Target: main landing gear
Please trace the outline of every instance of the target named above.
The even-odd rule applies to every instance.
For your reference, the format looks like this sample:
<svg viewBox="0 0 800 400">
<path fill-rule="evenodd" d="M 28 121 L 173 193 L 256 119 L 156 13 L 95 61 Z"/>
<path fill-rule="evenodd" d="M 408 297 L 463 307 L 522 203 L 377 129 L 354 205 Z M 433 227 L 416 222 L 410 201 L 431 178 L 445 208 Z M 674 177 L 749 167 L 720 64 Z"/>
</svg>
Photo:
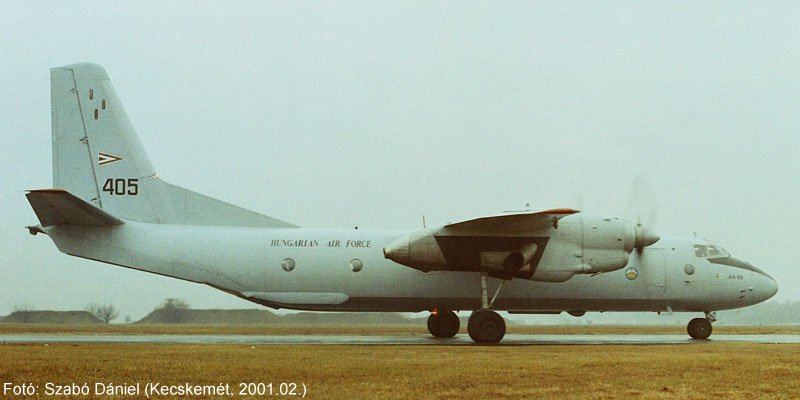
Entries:
<svg viewBox="0 0 800 400">
<path fill-rule="evenodd" d="M 506 326 L 503 318 L 496 312 L 490 309 L 492 306 L 502 286 L 502 282 L 490 302 L 488 296 L 487 274 L 481 273 L 481 309 L 473 312 L 469 318 L 467 328 L 470 338 L 477 343 L 497 343 L 501 341 L 505 334 L 506 330 Z M 455 312 L 448 310 L 439 311 L 434 310 L 428 319 L 427 325 L 429 331 L 434 337 L 441 338 L 449 338 L 454 336 L 458 333 L 460 322 Z"/>
<path fill-rule="evenodd" d="M 712 322 L 716 321 L 716 316 L 714 310 L 709 312 L 705 312 L 705 318 L 695 318 L 690 321 L 687 326 L 687 331 L 690 336 L 694 339 L 701 339 L 699 340 L 707 339 L 711 335 L 712 331 Z"/>
<path fill-rule="evenodd" d="M 501 283 L 491 300 L 488 299 L 488 293 L 487 274 L 483 271 L 480 276 L 481 278 L 481 309 L 473 312 L 468 321 L 468 332 L 473 341 L 477 343 L 498 343 L 504 337 L 506 330 L 506 326 L 502 317 L 497 313 L 490 309 L 493 305 L 505 281 L 501 281 Z"/>
<path fill-rule="evenodd" d="M 506 328 L 503 318 L 497 313 L 488 309 L 481 309 L 472 313 L 468 321 L 468 332 L 473 341 L 480 343 L 497 343 L 501 341 L 505 334 Z"/>
<path fill-rule="evenodd" d="M 449 338 L 453 337 L 458 333 L 460 326 L 460 321 L 456 313 L 452 311 L 447 310 L 443 311 L 433 312 L 429 317 L 427 323 L 428 330 L 434 337 L 441 338 Z"/>
</svg>

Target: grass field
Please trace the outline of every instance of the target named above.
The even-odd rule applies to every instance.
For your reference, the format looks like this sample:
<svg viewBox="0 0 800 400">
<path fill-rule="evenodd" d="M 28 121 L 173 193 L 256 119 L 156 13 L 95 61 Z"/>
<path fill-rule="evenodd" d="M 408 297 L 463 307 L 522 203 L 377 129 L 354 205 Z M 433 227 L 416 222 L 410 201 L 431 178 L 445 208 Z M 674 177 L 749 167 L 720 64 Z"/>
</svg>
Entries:
<svg viewBox="0 0 800 400">
<path fill-rule="evenodd" d="M 29 382 L 39 386 L 39 398 L 44 398 L 44 384 L 50 382 L 58 384 L 108 382 L 119 384 L 147 383 L 209 385 L 230 384 L 236 398 L 264 398 L 270 396 L 238 396 L 239 383 L 290 383 L 305 384 L 310 399 L 489 399 L 546 398 L 626 399 L 631 398 L 654 399 L 718 398 L 735 399 L 771 398 L 797 398 L 800 394 L 800 345 L 775 345 L 704 342 L 690 345 L 608 346 L 432 346 L 240 345 L 102 344 L 0 345 L 0 360 L 4 360 L 0 380 L 18 384 Z M 143 398 L 136 396 L 97 396 L 101 398 Z"/>
<path fill-rule="evenodd" d="M 595 399 L 800 398 L 800 345 L 780 344 L 719 343 L 712 341 L 678 345 L 408 346 L 274 345 L 212 344 L 0 344 L 0 382 L 31 383 L 39 387 L 37 398 L 58 398 L 44 394 L 44 384 L 96 383 L 139 384 L 143 387 L 146 383 L 208 385 L 230 383 L 234 398 L 266 398 L 271 396 L 238 396 L 239 383 L 272 383 L 276 393 L 280 383 L 305 384 L 310 399 L 457 399 L 576 398 Z M 322 327 L 318 326 L 104 326 L 0 325 L 0 334 L 28 332 L 78 334 L 226 334 L 425 334 L 425 327 L 393 326 Z M 508 332 L 550 334 L 557 333 L 590 334 L 684 333 L 681 326 L 512 326 Z M 717 333 L 798 333 L 798 327 L 747 327 L 715 326 Z M 144 398 L 140 396 L 96 396 L 105 399 Z M 194 397 L 166 395 L 157 398 L 172 399 Z"/>
</svg>

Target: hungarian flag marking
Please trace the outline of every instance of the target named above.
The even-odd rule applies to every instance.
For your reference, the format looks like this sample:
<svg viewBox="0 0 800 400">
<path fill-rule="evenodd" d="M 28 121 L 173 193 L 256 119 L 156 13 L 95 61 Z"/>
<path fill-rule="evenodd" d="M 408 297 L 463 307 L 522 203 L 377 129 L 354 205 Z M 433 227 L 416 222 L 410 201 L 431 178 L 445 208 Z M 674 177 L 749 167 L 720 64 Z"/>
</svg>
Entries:
<svg viewBox="0 0 800 400">
<path fill-rule="evenodd" d="M 123 159 L 122 157 L 117 156 L 106 153 L 100 152 L 98 156 L 98 165 L 102 166 L 103 165 L 109 164 Z"/>
</svg>

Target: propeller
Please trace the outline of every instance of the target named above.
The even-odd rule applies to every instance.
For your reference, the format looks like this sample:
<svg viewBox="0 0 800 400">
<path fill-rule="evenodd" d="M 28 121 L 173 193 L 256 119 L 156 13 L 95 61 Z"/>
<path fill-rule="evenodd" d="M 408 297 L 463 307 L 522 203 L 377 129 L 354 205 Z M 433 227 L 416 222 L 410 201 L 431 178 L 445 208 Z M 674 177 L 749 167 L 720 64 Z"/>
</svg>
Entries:
<svg viewBox="0 0 800 400">
<path fill-rule="evenodd" d="M 643 177 L 641 174 L 636 174 L 633 179 L 631 187 L 629 206 L 632 210 L 636 218 L 634 226 L 635 234 L 635 243 L 634 247 L 637 251 L 637 255 L 641 256 L 643 248 L 656 243 L 661 237 L 653 230 L 656 224 L 657 214 L 657 208 L 652 188 Z M 648 210 L 646 223 L 642 223 L 643 206 L 643 202 Z"/>
<path fill-rule="evenodd" d="M 637 226 L 648 226 L 653 228 L 657 225 L 658 211 L 656 197 L 653 188 L 641 174 L 636 174 L 631 184 L 631 191 L 629 195 L 628 206 L 628 214 L 635 217 L 635 222 Z M 645 218 L 642 217 L 645 213 Z"/>
</svg>

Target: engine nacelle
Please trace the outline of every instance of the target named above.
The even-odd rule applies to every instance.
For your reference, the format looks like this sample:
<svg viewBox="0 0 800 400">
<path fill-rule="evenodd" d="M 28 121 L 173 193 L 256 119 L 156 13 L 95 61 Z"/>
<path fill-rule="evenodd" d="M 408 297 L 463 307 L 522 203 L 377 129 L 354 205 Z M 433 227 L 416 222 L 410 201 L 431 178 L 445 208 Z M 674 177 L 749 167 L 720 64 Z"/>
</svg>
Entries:
<svg viewBox="0 0 800 400">
<path fill-rule="evenodd" d="M 427 272 L 435 270 L 443 269 L 447 264 L 441 249 L 435 237 L 431 231 L 422 230 L 400 238 L 383 249 L 385 258 L 389 259 L 404 265 Z"/>
<path fill-rule="evenodd" d="M 630 253 L 634 248 L 636 241 L 634 225 L 629 222 L 618 219 L 589 217 L 584 216 L 583 223 L 583 264 L 588 267 L 588 273 L 608 272 L 623 268 L 627 265 Z"/>
<path fill-rule="evenodd" d="M 626 267 L 631 252 L 657 242 L 659 237 L 645 229 L 628 221 L 612 218 L 575 215 L 560 219 L 552 224 L 529 232 L 501 235 L 490 232 L 471 232 L 467 234 L 440 229 L 418 231 L 398 239 L 384 248 L 385 257 L 399 263 L 425 272 L 434 271 L 481 271 L 502 279 L 519 278 L 551 282 L 563 282 L 578 274 L 591 274 L 613 271 Z"/>
<path fill-rule="evenodd" d="M 435 231 L 422 230 L 400 238 L 383 248 L 385 258 L 425 272 L 434 271 L 484 271 L 495 277 L 510 279 L 514 277 L 529 278 L 533 273 L 532 263 L 542 257 L 548 238 L 531 237 L 462 236 L 437 235 Z"/>
<path fill-rule="evenodd" d="M 627 265 L 630 253 L 635 250 L 640 251 L 644 247 L 651 245 L 659 240 L 659 236 L 641 226 L 627 221 L 614 218 L 590 217 L 584 216 L 583 262 L 590 267 L 586 273 L 608 272 L 623 268 Z"/>
<path fill-rule="evenodd" d="M 659 236 L 640 226 L 621 219 L 600 217 L 583 215 L 579 222 L 571 224 L 563 223 L 555 242 L 549 247 L 542 262 L 531 279 L 539 281 L 556 282 L 566 281 L 576 274 L 591 274 L 614 271 L 626 267 L 632 251 L 648 246 L 658 241 Z M 564 256 L 572 253 L 572 257 Z"/>
</svg>

